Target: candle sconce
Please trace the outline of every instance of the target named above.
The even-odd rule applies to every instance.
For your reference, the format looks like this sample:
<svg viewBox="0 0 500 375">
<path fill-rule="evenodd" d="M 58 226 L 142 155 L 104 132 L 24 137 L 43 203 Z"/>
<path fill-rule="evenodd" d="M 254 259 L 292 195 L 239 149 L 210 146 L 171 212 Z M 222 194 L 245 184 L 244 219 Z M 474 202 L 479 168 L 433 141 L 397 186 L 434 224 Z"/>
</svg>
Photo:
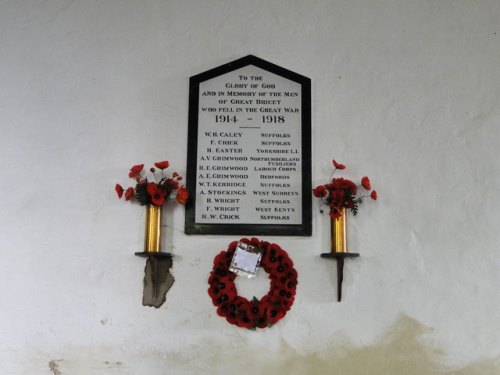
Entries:
<svg viewBox="0 0 500 375">
<path fill-rule="evenodd" d="M 346 259 L 359 257 L 359 253 L 350 253 L 347 249 L 347 221 L 346 208 L 341 208 L 341 217 L 337 218 L 331 217 L 331 252 L 327 253 L 322 253 L 321 257 L 329 259 L 335 259 L 337 262 L 337 294 L 338 302 L 340 302 L 342 297 L 342 288 L 343 278 L 344 260 Z"/>
<path fill-rule="evenodd" d="M 148 205 L 146 213 L 145 238 L 144 251 L 135 253 L 136 256 L 147 258 L 145 270 L 143 300 L 143 305 L 146 306 L 160 307 L 166 300 L 166 294 L 175 281 L 170 272 L 173 260 L 173 254 L 169 253 L 165 253 L 161 251 L 162 208 L 161 206 Z"/>
<path fill-rule="evenodd" d="M 171 177 L 164 171 L 171 165 L 168 160 L 153 163 L 155 165 L 148 170 L 154 178 L 149 178 L 144 169 L 144 164 L 138 164 L 131 167 L 128 176 L 137 182 L 135 186 L 124 189 L 119 183 L 114 186 L 119 199 L 124 197 L 126 201 L 138 201 L 141 205 L 146 207 L 146 218 L 144 251 L 135 253 L 136 256 L 147 257 L 144 281 L 143 306 L 150 306 L 159 307 L 166 301 L 166 294 L 173 284 L 174 279 L 170 272 L 172 265 L 172 254 L 161 252 L 162 208 L 167 202 L 174 199 L 181 205 L 186 204 L 189 195 L 187 190 L 184 186 L 180 186 L 180 182 L 183 178 L 175 171 Z"/>
<path fill-rule="evenodd" d="M 359 185 L 348 179 L 333 177 L 336 171 L 346 169 L 345 165 L 338 162 L 334 159 L 332 162 L 334 169 L 330 182 L 326 184 L 315 187 L 312 192 L 314 196 L 321 200 L 321 204 L 328 207 L 331 220 L 331 252 L 321 254 L 322 258 L 335 259 L 337 262 L 337 290 L 338 300 L 340 303 L 342 296 L 343 268 L 345 259 L 359 257 L 359 253 L 350 253 L 347 249 L 346 209 L 349 208 L 355 216 L 360 205 L 366 197 L 377 201 L 377 192 L 371 189 L 371 184 L 370 180 L 367 176 L 363 176 Z M 362 193 L 361 188 L 366 192 Z"/>
</svg>

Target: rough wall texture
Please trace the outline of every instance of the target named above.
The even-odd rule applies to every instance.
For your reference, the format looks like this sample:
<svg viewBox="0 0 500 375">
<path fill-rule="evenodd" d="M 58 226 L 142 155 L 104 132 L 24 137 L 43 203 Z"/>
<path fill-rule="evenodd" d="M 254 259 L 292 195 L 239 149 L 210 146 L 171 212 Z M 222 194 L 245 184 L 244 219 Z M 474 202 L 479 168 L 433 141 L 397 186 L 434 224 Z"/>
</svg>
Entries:
<svg viewBox="0 0 500 375">
<path fill-rule="evenodd" d="M 0 241 L 3 257 L 0 268 L 0 373 L 5 374 L 141 374 L 252 373 L 425 374 L 500 374 L 499 256 L 500 130 L 500 3 L 496 1 L 297 0 L 127 1 L 0 0 L 0 213 Z M 343 303 L 335 302 L 335 268 L 318 257 L 328 246 L 328 221 L 314 208 L 314 232 L 311 238 L 274 238 L 293 258 L 301 279 L 295 304 L 286 318 L 270 330 L 259 332 L 240 331 L 217 317 L 205 290 L 213 256 L 235 238 L 227 236 L 189 237 L 183 234 L 183 210 L 166 209 L 165 249 L 176 254 L 173 272 L 176 281 L 160 310 L 141 306 L 144 262 L 132 255 L 142 247 L 144 212 L 140 206 L 127 206 L 115 199 L 114 182 L 123 182 L 130 164 L 168 159 L 184 173 L 186 160 L 188 77 L 248 54 L 256 55 L 313 79 L 313 180 L 321 184 L 330 174 L 330 159 L 335 158 L 349 165 L 346 176 L 370 175 L 381 199 L 376 204 L 366 205 L 350 223 L 350 244 L 362 257 L 346 266 Z"/>
</svg>

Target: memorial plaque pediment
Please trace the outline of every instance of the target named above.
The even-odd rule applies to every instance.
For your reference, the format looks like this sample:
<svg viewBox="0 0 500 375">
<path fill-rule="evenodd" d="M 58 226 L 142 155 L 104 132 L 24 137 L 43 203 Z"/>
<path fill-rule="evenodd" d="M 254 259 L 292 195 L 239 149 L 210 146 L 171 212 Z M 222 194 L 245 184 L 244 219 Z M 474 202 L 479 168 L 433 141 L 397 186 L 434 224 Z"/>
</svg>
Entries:
<svg viewBox="0 0 500 375">
<path fill-rule="evenodd" d="M 311 236 L 311 90 L 310 79 L 251 55 L 194 76 L 190 80 L 187 184 L 191 197 L 186 207 L 185 233 L 190 234 L 291 235 Z"/>
</svg>

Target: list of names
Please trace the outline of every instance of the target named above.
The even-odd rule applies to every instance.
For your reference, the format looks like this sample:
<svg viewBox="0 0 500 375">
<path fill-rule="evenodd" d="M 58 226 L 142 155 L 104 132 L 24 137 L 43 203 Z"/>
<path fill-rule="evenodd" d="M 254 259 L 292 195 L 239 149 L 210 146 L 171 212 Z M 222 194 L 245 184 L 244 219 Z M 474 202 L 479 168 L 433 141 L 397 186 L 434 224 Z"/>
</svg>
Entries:
<svg viewBox="0 0 500 375">
<path fill-rule="evenodd" d="M 289 225 L 302 224 L 302 170 L 301 85 L 281 76 L 252 65 L 241 68 L 200 83 L 199 92 L 195 222 L 202 224 L 282 224 Z"/>
</svg>

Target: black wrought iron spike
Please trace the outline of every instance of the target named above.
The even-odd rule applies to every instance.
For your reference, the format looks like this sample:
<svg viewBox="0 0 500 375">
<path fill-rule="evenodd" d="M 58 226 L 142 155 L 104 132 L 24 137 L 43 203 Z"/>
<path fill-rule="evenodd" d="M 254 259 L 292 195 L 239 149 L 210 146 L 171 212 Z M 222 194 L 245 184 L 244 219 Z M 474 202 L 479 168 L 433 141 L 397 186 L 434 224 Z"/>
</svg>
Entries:
<svg viewBox="0 0 500 375">
<path fill-rule="evenodd" d="M 338 302 L 340 302 L 342 297 L 342 292 L 343 274 L 344 262 L 344 258 L 338 258 L 337 261 L 337 292 Z"/>
<path fill-rule="evenodd" d="M 149 260 L 153 266 L 152 276 L 154 295 L 155 300 L 158 296 L 158 258 L 149 256 Z"/>
<path fill-rule="evenodd" d="M 343 270 L 344 266 L 344 258 L 352 258 L 359 257 L 358 253 L 337 252 L 329 253 L 321 253 L 321 257 L 325 258 L 334 259 L 337 261 L 337 294 L 338 302 L 340 302 L 342 297 Z"/>
</svg>

